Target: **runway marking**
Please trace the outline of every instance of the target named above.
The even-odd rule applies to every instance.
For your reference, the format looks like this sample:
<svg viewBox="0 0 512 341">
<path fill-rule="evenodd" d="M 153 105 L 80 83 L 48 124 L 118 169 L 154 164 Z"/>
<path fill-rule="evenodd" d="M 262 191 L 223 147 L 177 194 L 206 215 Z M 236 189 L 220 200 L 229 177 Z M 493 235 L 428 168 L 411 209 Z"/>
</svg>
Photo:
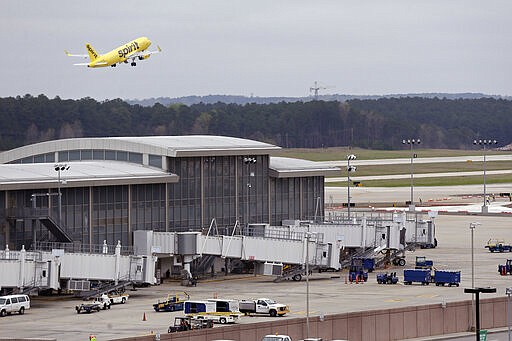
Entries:
<svg viewBox="0 0 512 341">
<path fill-rule="evenodd" d="M 419 295 L 415 297 L 422 298 L 432 298 L 439 297 L 439 295 L 435 294 L 421 294 L 423 295 Z"/>
<path fill-rule="evenodd" d="M 388 299 L 384 301 L 386 302 L 400 302 L 405 301 L 404 299 L 396 298 L 392 299 Z"/>
<path fill-rule="evenodd" d="M 292 313 L 289 314 L 298 315 L 305 315 L 308 313 L 305 311 L 295 311 Z M 316 311 L 311 311 L 309 312 L 311 316 L 311 314 L 314 314 L 319 313 Z"/>
</svg>

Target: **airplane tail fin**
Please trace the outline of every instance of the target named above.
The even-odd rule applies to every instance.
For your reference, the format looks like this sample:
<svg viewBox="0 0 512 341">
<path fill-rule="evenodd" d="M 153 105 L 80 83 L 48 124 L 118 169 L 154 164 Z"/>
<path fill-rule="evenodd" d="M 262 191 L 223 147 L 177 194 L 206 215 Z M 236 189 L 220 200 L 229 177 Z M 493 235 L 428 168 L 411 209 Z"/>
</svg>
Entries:
<svg viewBox="0 0 512 341">
<path fill-rule="evenodd" d="M 86 48 L 91 62 L 92 62 L 97 59 L 99 55 L 98 54 L 90 44 L 86 44 Z"/>
</svg>

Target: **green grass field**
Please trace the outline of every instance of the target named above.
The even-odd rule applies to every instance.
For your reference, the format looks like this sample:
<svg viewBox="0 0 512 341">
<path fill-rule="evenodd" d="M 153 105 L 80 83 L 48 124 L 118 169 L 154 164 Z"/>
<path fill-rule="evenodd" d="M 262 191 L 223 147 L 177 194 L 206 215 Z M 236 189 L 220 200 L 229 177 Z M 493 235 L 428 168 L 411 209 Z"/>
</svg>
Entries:
<svg viewBox="0 0 512 341">
<path fill-rule="evenodd" d="M 408 149 L 400 150 L 370 150 L 357 148 L 339 147 L 331 147 L 333 148 L 315 149 L 283 149 L 272 153 L 273 156 L 287 157 L 305 159 L 313 161 L 322 161 L 345 160 L 348 154 L 355 154 L 359 160 L 381 159 L 404 158 L 410 158 L 412 152 Z M 414 152 L 419 158 L 432 157 L 467 156 L 478 155 L 482 155 L 482 150 L 478 149 L 470 150 L 429 149 L 415 148 Z M 489 150 L 486 155 L 491 155 L 510 154 L 511 152 Z"/>
<path fill-rule="evenodd" d="M 336 147 L 338 148 L 312 149 L 284 149 L 271 155 L 304 159 L 314 161 L 334 161 L 345 160 L 347 154 L 355 154 L 359 160 L 406 158 L 410 158 L 411 154 L 410 150 L 387 151 L 373 150 L 368 150 L 356 148 Z M 483 171 L 483 162 L 442 162 L 438 163 L 414 164 L 414 174 L 425 173 L 468 172 Z M 425 178 L 414 178 L 414 186 L 437 186 L 483 184 L 483 175 L 478 176 L 460 176 Z M 398 164 L 400 165 L 358 166 L 356 171 L 350 176 L 365 176 L 410 174 L 410 164 Z M 418 158 L 435 157 L 445 157 L 482 155 L 482 150 L 458 150 L 420 149 L 414 151 Z M 370 187 L 395 187 L 410 186 L 410 179 L 398 179 L 394 180 L 372 180 L 364 181 L 363 186 Z M 487 171 L 498 170 L 512 170 L 512 161 L 486 161 L 486 167 Z M 503 175 L 487 175 L 485 183 L 512 183 L 512 173 Z M 492 151 L 487 151 L 487 155 L 510 155 L 510 151 Z M 326 183 L 326 186 L 346 186 L 346 181 L 331 183 Z M 343 166 L 339 177 L 346 177 L 346 171 Z"/>
<path fill-rule="evenodd" d="M 458 177 L 447 177 L 425 178 L 414 178 L 414 187 L 423 186 L 448 186 L 471 185 L 483 184 L 483 176 L 460 176 Z M 394 180 L 374 180 L 362 181 L 361 185 L 365 187 L 409 187 L 411 183 L 409 179 L 398 179 Z M 486 175 L 486 184 L 508 183 L 512 183 L 512 174 L 507 174 L 505 175 Z M 339 187 L 346 186 L 346 181 L 325 183 L 325 187 Z"/>
<path fill-rule="evenodd" d="M 460 172 L 483 171 L 483 162 L 454 162 L 452 163 L 437 163 L 415 164 L 413 165 L 414 173 L 431 173 Z M 410 174 L 410 164 L 400 164 L 384 165 L 375 166 L 371 165 L 363 166 L 358 166 L 356 172 L 351 175 L 355 176 L 368 176 L 383 175 L 406 174 Z M 486 162 L 487 170 L 508 170 L 512 169 L 512 161 L 496 161 L 492 162 Z M 346 176 L 346 171 L 344 167 L 339 176 Z"/>
</svg>

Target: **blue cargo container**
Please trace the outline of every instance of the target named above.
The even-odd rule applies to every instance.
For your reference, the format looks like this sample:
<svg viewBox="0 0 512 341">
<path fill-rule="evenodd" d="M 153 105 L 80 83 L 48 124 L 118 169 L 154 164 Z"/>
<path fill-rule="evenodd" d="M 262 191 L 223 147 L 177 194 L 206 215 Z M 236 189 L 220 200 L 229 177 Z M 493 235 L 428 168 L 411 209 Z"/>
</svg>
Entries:
<svg viewBox="0 0 512 341">
<path fill-rule="evenodd" d="M 356 257 L 352 258 L 352 266 L 356 266 L 361 267 L 369 272 L 373 272 L 375 269 L 375 258 L 369 258 Z"/>
<path fill-rule="evenodd" d="M 459 271 L 445 270 L 435 270 L 434 279 L 434 283 L 438 286 L 443 286 L 447 283 L 449 287 L 453 285 L 458 287 L 459 286 L 461 275 L 460 277 L 461 272 Z"/>
<path fill-rule="evenodd" d="M 428 269 L 405 269 L 404 272 L 404 283 L 405 285 L 409 285 L 413 283 L 414 282 L 418 282 L 422 284 L 423 285 L 428 285 L 431 281 L 431 271 Z"/>
</svg>

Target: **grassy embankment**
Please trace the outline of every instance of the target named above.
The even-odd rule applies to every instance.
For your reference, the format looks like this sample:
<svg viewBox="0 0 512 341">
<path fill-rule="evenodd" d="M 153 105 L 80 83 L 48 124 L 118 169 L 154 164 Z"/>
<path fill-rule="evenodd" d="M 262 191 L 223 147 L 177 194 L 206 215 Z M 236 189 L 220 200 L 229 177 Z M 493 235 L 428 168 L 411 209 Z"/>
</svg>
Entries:
<svg viewBox="0 0 512 341">
<path fill-rule="evenodd" d="M 410 158 L 411 150 L 386 151 L 357 149 L 340 148 L 314 149 L 286 149 L 273 154 L 277 156 L 300 158 L 315 161 L 323 161 L 344 160 L 347 154 L 355 154 L 359 160 L 406 158 Z M 483 162 L 447 162 L 414 164 L 414 174 L 425 173 L 468 172 L 483 171 Z M 414 186 L 420 186 L 466 185 L 477 184 L 483 184 L 483 175 L 476 176 L 460 176 L 425 178 L 414 178 Z M 383 175 L 410 174 L 410 168 L 408 164 L 400 164 L 398 165 L 358 166 L 357 171 L 351 176 L 366 176 Z M 434 157 L 481 156 L 482 150 L 449 150 L 427 149 L 419 149 L 414 151 L 418 158 Z M 364 180 L 363 187 L 393 187 L 410 186 L 410 179 L 395 179 L 393 180 Z M 487 171 L 498 170 L 512 170 L 512 161 L 486 161 Z M 501 183 L 512 183 L 512 174 L 495 175 L 487 174 L 486 179 L 486 184 Z M 326 186 L 346 186 L 346 181 L 326 183 Z M 497 155 L 510 154 L 510 152 L 494 151 L 487 151 L 487 155 Z M 339 177 L 347 176 L 344 168 Z"/>
</svg>

